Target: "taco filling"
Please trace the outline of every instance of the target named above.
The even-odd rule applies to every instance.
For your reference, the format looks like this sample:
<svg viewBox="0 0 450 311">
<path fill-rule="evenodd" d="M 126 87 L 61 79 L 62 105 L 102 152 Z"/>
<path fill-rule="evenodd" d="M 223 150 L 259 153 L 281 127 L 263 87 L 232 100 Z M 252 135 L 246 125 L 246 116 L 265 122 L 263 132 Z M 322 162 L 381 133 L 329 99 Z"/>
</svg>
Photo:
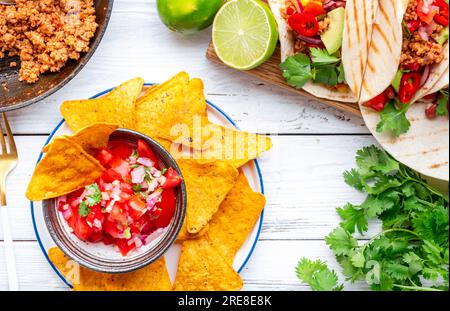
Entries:
<svg viewBox="0 0 450 311">
<path fill-rule="evenodd" d="M 298 88 L 302 88 L 309 82 L 322 85 L 332 90 L 343 93 L 348 92 L 349 88 L 345 82 L 345 78 L 341 52 L 345 18 L 345 9 L 346 1 L 320 0 L 286 0 L 286 5 L 282 9 L 281 15 L 287 24 L 288 30 L 292 32 L 295 41 L 294 46 L 294 55 L 289 56 L 280 66 L 283 71 L 283 75 L 289 84 Z"/>
<path fill-rule="evenodd" d="M 429 82 L 434 67 L 445 60 L 445 46 L 448 42 L 449 30 L 449 6 L 446 0 L 411 0 L 408 4 L 402 23 L 403 33 L 402 51 L 398 71 L 389 87 L 382 93 L 364 104 L 368 108 L 387 114 L 397 111 L 405 113 L 412 102 L 417 99 L 418 92 Z M 436 101 L 426 108 L 426 115 L 430 118 L 433 114 L 429 112 L 439 106 L 439 113 L 434 115 L 444 116 L 448 114 L 447 103 L 442 104 L 445 99 L 448 103 L 448 91 L 443 90 L 428 97 Z M 394 134 L 400 134 L 406 132 L 410 126 L 406 126 Z M 380 133 L 384 131 L 382 121 L 378 129 Z"/>
</svg>

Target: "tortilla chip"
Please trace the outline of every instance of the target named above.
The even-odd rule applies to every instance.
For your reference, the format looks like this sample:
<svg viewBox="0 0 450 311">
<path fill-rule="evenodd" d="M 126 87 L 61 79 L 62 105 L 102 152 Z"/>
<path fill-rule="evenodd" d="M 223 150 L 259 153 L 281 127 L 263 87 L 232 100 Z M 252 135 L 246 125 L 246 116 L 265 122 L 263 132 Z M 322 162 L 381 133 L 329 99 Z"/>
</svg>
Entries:
<svg viewBox="0 0 450 311">
<path fill-rule="evenodd" d="M 176 243 L 180 244 L 187 240 L 197 239 L 203 236 L 208 232 L 209 228 L 209 224 L 208 224 L 199 231 L 201 232 L 195 233 L 193 234 L 188 232 L 187 229 L 186 221 L 185 221 L 181 229 L 175 242 Z"/>
<path fill-rule="evenodd" d="M 239 275 L 225 260 L 209 242 L 206 238 L 202 238 L 195 240 L 190 240 L 183 243 L 174 287 L 174 291 L 219 291 L 240 290 L 243 286 L 243 282 Z"/>
<path fill-rule="evenodd" d="M 158 137 L 188 145 L 191 145 L 193 129 L 196 122 L 203 122 L 207 119 L 206 106 L 206 102 L 203 91 L 203 82 L 199 79 L 194 79 L 190 80 L 187 73 L 181 72 L 168 81 L 158 86 L 147 91 L 136 103 L 136 129 L 145 134 L 154 137 Z M 176 139 L 182 137 L 182 141 Z"/>
<path fill-rule="evenodd" d="M 69 127 L 75 132 L 96 123 L 108 123 L 117 124 L 121 127 L 126 128 L 134 128 L 135 124 L 134 115 L 136 99 L 141 93 L 144 82 L 142 78 L 134 78 L 117 87 L 107 94 L 102 97 L 94 99 L 66 101 L 62 104 L 60 109 L 63 116 Z"/>
<path fill-rule="evenodd" d="M 81 146 L 89 155 L 95 156 L 98 149 L 102 148 L 107 147 L 109 140 L 110 135 L 119 127 L 113 124 L 105 123 L 97 123 L 82 129 L 72 136 L 64 136 Z M 48 151 L 50 145 L 46 145 L 43 149 L 44 153 Z"/>
<path fill-rule="evenodd" d="M 179 160 L 178 164 L 180 168 L 186 184 L 187 194 L 186 224 L 188 233 L 198 233 L 211 219 L 228 193 L 234 185 L 239 174 L 237 170 L 228 163 L 222 162 L 200 163 L 194 160 Z"/>
<path fill-rule="evenodd" d="M 139 270 L 133 272 L 122 274 L 108 274 L 96 272 L 83 267 L 66 257 L 59 248 L 55 247 L 49 250 L 49 257 L 51 261 L 72 285 L 75 291 L 170 291 L 172 287 L 168 272 L 166 266 L 164 256 L 153 263 Z"/>
<path fill-rule="evenodd" d="M 203 127 L 202 132 L 204 139 L 202 146 L 201 162 L 206 162 L 218 160 L 226 161 L 228 163 L 237 168 L 241 167 L 251 160 L 255 159 L 262 153 L 271 149 L 272 143 L 270 138 L 266 136 L 249 133 L 211 123 Z"/>
<path fill-rule="evenodd" d="M 32 201 L 39 201 L 47 199 L 54 198 L 67 194 L 91 184 L 102 175 L 105 169 L 97 160 L 88 154 L 77 144 L 66 137 L 58 137 L 53 140 L 43 158 L 38 164 L 34 172 L 26 193 L 27 198 Z"/>
<path fill-rule="evenodd" d="M 213 246 L 219 251 L 229 264 L 233 263 L 234 257 L 245 241 L 255 225 L 266 203 L 265 197 L 261 193 L 257 193 L 252 190 L 244 173 L 241 172 L 236 183 L 220 206 L 218 211 L 213 217 L 209 224 L 208 236 Z"/>
</svg>

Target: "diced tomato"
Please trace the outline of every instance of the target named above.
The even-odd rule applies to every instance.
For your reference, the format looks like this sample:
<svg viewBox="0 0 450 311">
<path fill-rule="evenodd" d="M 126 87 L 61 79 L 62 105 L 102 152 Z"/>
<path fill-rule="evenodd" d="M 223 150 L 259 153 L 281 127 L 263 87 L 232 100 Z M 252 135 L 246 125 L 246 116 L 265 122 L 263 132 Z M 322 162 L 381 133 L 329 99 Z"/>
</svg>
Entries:
<svg viewBox="0 0 450 311">
<path fill-rule="evenodd" d="M 128 158 L 129 158 L 133 151 L 133 150 L 132 146 L 128 143 L 123 141 L 110 141 L 109 143 L 109 147 L 110 151 L 113 155 L 114 156 L 120 158 L 124 160 Z"/>
<path fill-rule="evenodd" d="M 364 106 L 374 109 L 374 110 L 379 112 L 383 111 L 385 106 L 388 101 L 388 99 L 385 94 L 384 92 L 382 93 L 371 100 L 365 103 Z"/>
<path fill-rule="evenodd" d="M 121 191 L 126 193 L 129 194 L 134 194 L 133 188 L 131 184 L 127 183 L 121 183 L 120 186 Z"/>
<path fill-rule="evenodd" d="M 162 228 L 169 225 L 173 217 L 175 211 L 176 203 L 175 193 L 173 188 L 168 188 L 170 189 L 165 189 L 162 193 L 162 198 L 161 202 L 157 203 L 156 206 L 161 209 L 161 213 L 157 219 L 153 221 L 154 225 L 158 228 Z"/>
<path fill-rule="evenodd" d="M 141 233 L 141 231 L 148 220 L 148 216 L 147 218 L 145 215 L 144 213 L 139 219 L 135 219 L 133 223 L 130 226 L 130 232 L 133 233 Z M 131 208 L 130 212 L 132 210 Z"/>
<path fill-rule="evenodd" d="M 120 236 L 121 230 L 119 230 L 116 223 L 108 219 L 107 219 L 104 221 L 103 230 L 113 238 L 119 238 Z"/>
<path fill-rule="evenodd" d="M 109 169 L 103 173 L 102 178 L 106 183 L 111 183 L 116 180 L 121 180 L 122 176 L 115 170 L 113 169 Z"/>
<path fill-rule="evenodd" d="M 426 0 L 418 0 L 417 9 L 417 13 L 419 17 L 424 23 L 429 24 L 433 21 L 433 19 L 437 12 L 432 6 L 432 1 Z"/>
<path fill-rule="evenodd" d="M 145 202 L 138 197 L 137 196 L 133 196 L 131 200 L 129 201 L 128 205 L 130 206 L 129 210 L 129 214 L 132 219 L 133 217 L 133 220 L 137 220 L 139 219 L 147 212 L 146 207 L 146 202 Z"/>
<path fill-rule="evenodd" d="M 108 234 L 103 234 L 103 237 L 102 242 L 106 245 L 110 245 L 115 243 L 115 238 L 112 237 Z"/>
<path fill-rule="evenodd" d="M 317 18 L 313 15 L 308 13 L 296 13 L 288 18 L 288 23 L 293 30 L 300 35 L 308 37 L 313 37 L 317 35 L 319 30 L 319 26 Z"/>
<path fill-rule="evenodd" d="M 400 102 L 405 103 L 409 103 L 417 92 L 420 86 L 421 74 L 417 73 L 405 73 L 402 77 L 400 85 L 399 94 L 399 98 Z"/>
<path fill-rule="evenodd" d="M 113 155 L 108 149 L 102 148 L 104 149 L 100 149 L 97 154 L 96 159 L 104 166 L 108 165 L 113 159 Z"/>
<path fill-rule="evenodd" d="M 111 165 L 112 169 L 118 173 L 121 177 L 121 178 L 126 179 L 124 178 L 128 175 L 130 168 L 130 166 L 128 162 L 120 158 L 118 158 L 112 162 Z"/>
<path fill-rule="evenodd" d="M 407 24 L 408 29 L 410 33 L 412 33 L 416 31 L 421 25 L 421 21 L 419 20 L 415 20 L 413 21 L 409 21 Z"/>
<path fill-rule="evenodd" d="M 288 8 L 287 6 L 286 13 L 288 16 L 289 16 L 295 13 L 295 12 L 294 8 L 293 8 L 289 6 Z"/>
<path fill-rule="evenodd" d="M 443 26 L 448 26 L 449 24 L 449 5 L 444 1 L 446 0 L 435 0 L 434 5 L 438 7 L 439 7 L 439 11 L 434 17 L 434 21 L 439 24 Z"/>
<path fill-rule="evenodd" d="M 157 158 L 152 150 L 145 141 L 141 140 L 138 140 L 137 144 L 138 148 L 138 153 L 140 157 L 144 157 L 149 159 L 156 164 L 154 164 L 155 168 L 159 169 L 158 160 L 158 158 Z"/>
<path fill-rule="evenodd" d="M 181 183 L 182 179 L 181 177 L 173 168 L 169 168 L 164 175 L 166 179 L 165 183 L 162 186 L 163 189 L 172 188 L 177 186 Z"/>
<path fill-rule="evenodd" d="M 75 235 L 80 239 L 84 241 L 87 241 L 89 238 L 93 230 L 92 229 L 87 223 L 85 218 L 77 217 L 75 224 L 74 231 Z"/>
<path fill-rule="evenodd" d="M 96 205 L 96 206 L 91 207 L 91 211 L 89 213 L 86 218 L 86 222 L 91 225 L 94 229 L 95 230 L 101 230 L 104 219 L 104 217 L 101 211 L 101 209 L 100 205 Z M 96 225 L 99 224 L 99 227 Z"/>
<path fill-rule="evenodd" d="M 322 3 L 315 1 L 310 1 L 304 8 L 304 13 L 307 13 L 317 17 L 318 16 L 326 14 L 326 12 L 324 8 L 323 7 Z"/>
<path fill-rule="evenodd" d="M 58 203 L 58 209 L 61 213 L 62 212 L 64 211 L 64 207 L 67 203 L 65 201 L 61 201 L 61 199 Z"/>
<path fill-rule="evenodd" d="M 411 63 L 407 64 L 402 64 L 402 69 L 412 71 L 419 71 L 420 67 L 421 67 L 419 63 Z"/>
<path fill-rule="evenodd" d="M 117 241 L 116 239 L 116 244 L 118 247 L 122 255 L 125 256 L 131 251 L 132 251 L 135 247 L 134 241 L 131 245 L 128 244 L 128 240 L 124 239 L 118 239 Z"/>
<path fill-rule="evenodd" d="M 109 215 L 110 219 L 115 221 L 121 224 L 127 222 L 127 213 L 123 206 L 120 203 L 116 202 L 113 207 Z"/>
<path fill-rule="evenodd" d="M 94 230 L 90 236 L 88 240 L 90 242 L 96 243 L 102 241 L 103 239 L 103 232 L 101 230 L 97 231 Z"/>
</svg>

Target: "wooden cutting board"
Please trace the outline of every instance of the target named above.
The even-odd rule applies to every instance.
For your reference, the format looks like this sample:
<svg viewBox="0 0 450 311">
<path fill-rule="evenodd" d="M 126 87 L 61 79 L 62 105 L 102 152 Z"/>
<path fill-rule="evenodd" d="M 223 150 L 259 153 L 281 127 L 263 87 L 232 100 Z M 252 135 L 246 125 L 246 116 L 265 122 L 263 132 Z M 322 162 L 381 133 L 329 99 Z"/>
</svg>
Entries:
<svg viewBox="0 0 450 311">
<path fill-rule="evenodd" d="M 279 66 L 281 58 L 279 49 L 278 47 L 273 56 L 266 62 L 260 66 L 252 70 L 246 71 L 242 71 L 243 73 L 256 77 L 267 83 L 279 86 L 289 90 L 307 98 L 316 100 L 322 103 L 352 114 L 356 116 L 361 116 L 361 113 L 357 104 L 345 103 L 318 98 L 302 90 L 297 89 L 288 85 L 282 76 Z M 212 44 L 210 44 L 207 50 L 207 58 L 214 62 L 225 66 L 217 56 L 215 52 Z"/>
</svg>

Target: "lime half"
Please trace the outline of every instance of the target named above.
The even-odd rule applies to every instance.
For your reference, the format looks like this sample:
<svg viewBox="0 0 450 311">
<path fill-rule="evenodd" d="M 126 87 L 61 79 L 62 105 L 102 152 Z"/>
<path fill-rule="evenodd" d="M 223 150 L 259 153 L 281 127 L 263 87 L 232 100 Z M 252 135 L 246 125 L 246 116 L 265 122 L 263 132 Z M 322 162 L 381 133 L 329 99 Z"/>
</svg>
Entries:
<svg viewBox="0 0 450 311">
<path fill-rule="evenodd" d="M 277 26 L 276 21 L 267 5 L 258 0 L 230 0 L 222 7 L 217 14 L 213 24 L 213 44 L 217 55 L 225 64 L 233 68 L 241 70 L 247 70 L 255 68 L 270 58 L 275 50 L 278 38 Z"/>
</svg>

